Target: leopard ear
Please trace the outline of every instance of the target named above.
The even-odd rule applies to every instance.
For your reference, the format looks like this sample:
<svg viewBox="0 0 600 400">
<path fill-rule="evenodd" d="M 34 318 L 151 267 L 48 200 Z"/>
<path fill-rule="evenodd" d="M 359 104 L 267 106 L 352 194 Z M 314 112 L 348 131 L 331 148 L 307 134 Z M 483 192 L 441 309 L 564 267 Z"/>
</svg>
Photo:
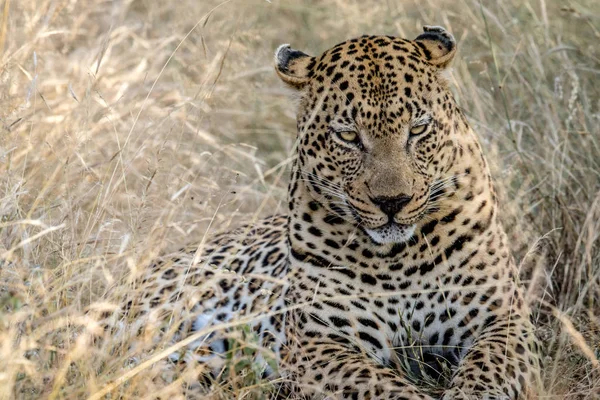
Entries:
<svg viewBox="0 0 600 400">
<path fill-rule="evenodd" d="M 415 40 L 418 46 L 422 48 L 429 63 L 440 68 L 445 68 L 450 64 L 456 53 L 456 42 L 453 36 L 443 28 L 438 26 L 423 26 L 424 33 L 418 36 Z"/>
<path fill-rule="evenodd" d="M 315 63 L 315 58 L 308 55 L 300 51 L 292 49 L 288 44 L 283 44 L 276 49 L 275 56 L 275 69 L 280 79 L 290 86 L 300 89 L 309 81 L 311 74 L 311 70 Z"/>
</svg>

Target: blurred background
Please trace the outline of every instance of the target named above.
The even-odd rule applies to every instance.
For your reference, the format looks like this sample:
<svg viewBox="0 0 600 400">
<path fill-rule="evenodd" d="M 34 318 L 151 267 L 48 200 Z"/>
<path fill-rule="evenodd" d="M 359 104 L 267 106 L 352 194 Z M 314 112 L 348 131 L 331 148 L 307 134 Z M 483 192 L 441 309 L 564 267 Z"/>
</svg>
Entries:
<svg viewBox="0 0 600 400">
<path fill-rule="evenodd" d="M 91 348 L 89 333 L 100 329 L 89 310 L 112 310 L 125 291 L 135 290 L 134 278 L 154 258 L 250 220 L 286 210 L 286 187 L 295 134 L 294 99 L 273 74 L 272 52 L 283 42 L 314 56 L 343 40 L 369 33 L 415 38 L 425 25 L 442 25 L 455 35 L 460 48 L 451 73 L 452 92 L 481 139 L 500 192 L 503 219 L 533 307 L 544 352 L 546 392 L 540 398 L 600 399 L 600 244 L 600 22 L 600 3 L 596 0 L 512 0 L 498 1 L 443 0 L 329 1 L 307 0 L 176 0 L 2 0 L 0 4 L 0 355 L 0 398 L 86 399 L 109 386 L 112 398 L 154 398 L 159 393 L 173 399 L 183 396 L 177 383 L 165 388 L 152 383 L 160 371 L 149 366 L 124 382 L 118 379 L 125 367 L 144 361 L 144 354 L 110 354 Z M 214 395 L 221 398 L 269 398 L 268 383 L 258 379 L 232 381 Z"/>
</svg>

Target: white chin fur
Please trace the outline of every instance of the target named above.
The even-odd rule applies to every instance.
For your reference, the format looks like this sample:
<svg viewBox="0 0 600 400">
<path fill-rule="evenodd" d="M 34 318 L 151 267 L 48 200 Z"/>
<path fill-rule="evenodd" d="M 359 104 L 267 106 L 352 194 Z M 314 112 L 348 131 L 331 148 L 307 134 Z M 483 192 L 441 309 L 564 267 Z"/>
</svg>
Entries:
<svg viewBox="0 0 600 400">
<path fill-rule="evenodd" d="M 415 225 L 401 225 L 391 224 L 379 228 L 373 229 L 369 229 L 365 228 L 366 232 L 375 243 L 379 244 L 400 243 L 405 242 L 412 237 L 415 230 Z"/>
</svg>

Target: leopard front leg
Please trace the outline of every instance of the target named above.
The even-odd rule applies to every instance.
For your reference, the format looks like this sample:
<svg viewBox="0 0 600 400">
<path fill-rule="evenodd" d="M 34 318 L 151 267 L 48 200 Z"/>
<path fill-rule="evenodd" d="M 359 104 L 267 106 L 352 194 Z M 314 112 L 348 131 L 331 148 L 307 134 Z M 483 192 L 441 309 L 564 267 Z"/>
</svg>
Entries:
<svg viewBox="0 0 600 400">
<path fill-rule="evenodd" d="M 497 316 L 491 316 L 487 325 L 460 363 L 454 374 L 450 387 L 443 395 L 442 400 L 501 400 L 526 399 L 528 394 L 535 393 L 540 383 L 540 369 L 533 327 L 528 317 L 516 313 Z"/>
</svg>

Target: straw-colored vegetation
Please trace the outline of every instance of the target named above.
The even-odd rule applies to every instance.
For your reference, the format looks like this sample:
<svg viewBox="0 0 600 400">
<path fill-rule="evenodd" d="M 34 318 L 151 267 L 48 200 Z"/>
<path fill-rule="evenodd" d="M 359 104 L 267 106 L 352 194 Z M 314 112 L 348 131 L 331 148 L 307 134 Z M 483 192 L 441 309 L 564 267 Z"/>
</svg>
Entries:
<svg viewBox="0 0 600 400">
<path fill-rule="evenodd" d="M 159 394 L 174 399 L 183 394 L 180 376 L 169 386 L 159 385 L 161 353 L 124 350 L 111 353 L 93 344 L 92 334 L 101 333 L 89 310 L 112 310 L 125 292 L 136 290 L 134 278 L 160 254 L 202 241 L 207 236 L 258 216 L 285 211 L 287 174 L 295 135 L 294 104 L 272 71 L 272 52 L 282 42 L 314 54 L 350 37 L 372 32 L 414 38 L 424 24 L 443 25 L 454 34 L 460 44 L 452 75 L 455 96 L 479 134 L 501 192 L 504 219 L 534 310 L 544 354 L 545 398 L 592 399 L 600 398 L 600 241 L 600 7 L 597 0 L 416 1 L 178 0 L 0 0 L 0 355 L 0 399 L 27 398 L 79 399 L 110 392 L 110 398 L 152 398 Z M 267 398 L 274 387 L 252 373 L 252 365 L 243 364 L 244 374 L 232 367 L 213 393 L 224 398 Z"/>
</svg>

